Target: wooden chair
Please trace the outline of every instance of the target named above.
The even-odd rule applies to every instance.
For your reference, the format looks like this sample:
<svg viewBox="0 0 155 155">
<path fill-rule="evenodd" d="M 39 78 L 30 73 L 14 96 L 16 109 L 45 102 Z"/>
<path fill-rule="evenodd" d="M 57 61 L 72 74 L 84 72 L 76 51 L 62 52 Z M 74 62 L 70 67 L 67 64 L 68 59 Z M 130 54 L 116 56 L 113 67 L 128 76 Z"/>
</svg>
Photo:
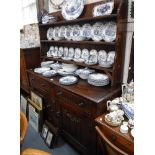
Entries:
<svg viewBox="0 0 155 155">
<path fill-rule="evenodd" d="M 111 155 L 130 155 L 119 148 L 109 141 L 109 140 L 99 128 L 97 125 L 96 127 L 95 127 L 98 134 L 98 143 L 100 146 L 101 151 L 102 149 L 102 154 Z"/>
<path fill-rule="evenodd" d="M 20 154 L 23 155 L 53 155 L 50 153 L 48 153 L 44 151 L 36 149 L 29 148 L 25 150 Z"/>
<path fill-rule="evenodd" d="M 27 119 L 24 113 L 22 112 L 20 112 L 20 145 L 22 145 L 26 132 L 28 124 L 27 121 Z"/>
</svg>

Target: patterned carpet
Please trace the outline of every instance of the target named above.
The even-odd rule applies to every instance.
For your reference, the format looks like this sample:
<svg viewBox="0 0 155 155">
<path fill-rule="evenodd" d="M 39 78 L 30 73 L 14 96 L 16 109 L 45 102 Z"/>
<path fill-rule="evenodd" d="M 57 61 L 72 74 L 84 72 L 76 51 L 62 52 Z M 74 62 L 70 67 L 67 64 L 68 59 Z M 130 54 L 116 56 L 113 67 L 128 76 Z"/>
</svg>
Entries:
<svg viewBox="0 0 155 155">
<path fill-rule="evenodd" d="M 28 127 L 26 135 L 22 146 L 22 150 L 26 149 L 27 148 L 34 148 L 46 151 L 47 152 L 52 153 L 52 155 L 80 155 L 73 147 L 66 143 L 63 139 L 59 138 L 58 141 L 58 145 L 57 147 L 53 149 L 49 149 L 42 138 L 41 138 L 40 134 L 35 131 L 31 126 L 32 125 L 28 125 Z"/>
</svg>

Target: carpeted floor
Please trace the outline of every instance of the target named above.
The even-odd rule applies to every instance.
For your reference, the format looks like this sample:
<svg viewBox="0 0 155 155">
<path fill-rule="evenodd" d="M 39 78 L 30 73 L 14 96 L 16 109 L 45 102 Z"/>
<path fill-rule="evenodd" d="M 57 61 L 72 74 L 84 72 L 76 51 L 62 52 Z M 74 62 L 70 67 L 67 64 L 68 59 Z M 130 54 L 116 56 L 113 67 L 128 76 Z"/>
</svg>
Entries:
<svg viewBox="0 0 155 155">
<path fill-rule="evenodd" d="M 28 127 L 26 135 L 22 146 L 22 150 L 26 149 L 27 148 L 34 148 L 46 151 L 47 152 L 52 153 L 52 155 L 80 155 L 73 147 L 66 143 L 63 139 L 59 138 L 58 142 L 58 146 L 57 147 L 53 149 L 49 149 L 42 138 L 41 138 L 40 134 L 35 131 L 31 126 L 32 125 L 28 125 Z"/>
</svg>

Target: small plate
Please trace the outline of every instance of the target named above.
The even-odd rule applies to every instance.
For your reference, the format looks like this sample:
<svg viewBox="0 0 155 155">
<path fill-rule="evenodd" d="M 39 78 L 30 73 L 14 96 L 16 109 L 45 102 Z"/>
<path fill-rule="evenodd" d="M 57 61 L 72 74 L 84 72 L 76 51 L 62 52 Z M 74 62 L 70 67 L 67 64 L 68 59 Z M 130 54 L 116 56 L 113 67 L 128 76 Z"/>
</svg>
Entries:
<svg viewBox="0 0 155 155">
<path fill-rule="evenodd" d="M 72 48 L 69 48 L 68 55 L 68 57 L 73 58 L 74 56 L 74 48 L 70 47 Z"/>
<path fill-rule="evenodd" d="M 34 71 L 35 72 L 39 74 L 41 74 L 46 71 L 49 71 L 51 69 L 48 67 L 42 67 L 38 68 L 35 68 Z"/>
<path fill-rule="evenodd" d="M 47 38 L 48 40 L 52 40 L 53 38 L 53 31 L 54 29 L 53 28 L 49 28 L 47 32 Z"/>
<path fill-rule="evenodd" d="M 80 48 L 76 48 L 75 51 L 74 55 L 74 59 L 79 59 L 81 56 L 81 49 Z"/>
<path fill-rule="evenodd" d="M 52 77 L 57 75 L 57 72 L 54 70 L 48 70 L 50 71 L 45 71 L 42 75 L 45 77 Z"/>
<path fill-rule="evenodd" d="M 94 65 L 98 63 L 98 60 L 97 51 L 93 49 L 90 51 L 90 53 L 88 61 L 84 62 L 89 65 Z"/>
<path fill-rule="evenodd" d="M 85 60 L 83 61 L 88 61 L 89 57 L 89 53 L 88 49 L 83 49 L 82 51 L 81 58 Z"/>
<path fill-rule="evenodd" d="M 59 33 L 59 27 L 55 27 L 53 31 L 53 39 L 56 40 L 60 40 Z"/>
<path fill-rule="evenodd" d="M 72 33 L 73 27 L 71 26 L 67 26 L 65 29 L 65 39 L 70 40 L 72 39 Z"/>
<path fill-rule="evenodd" d="M 85 24 L 82 26 L 81 33 L 82 37 L 86 39 L 87 40 L 91 39 L 91 32 L 92 26 L 89 24 Z"/>
<path fill-rule="evenodd" d="M 76 41 L 80 41 L 84 39 L 83 38 L 81 32 L 81 27 L 78 25 L 74 25 L 72 31 L 72 40 Z"/>
</svg>

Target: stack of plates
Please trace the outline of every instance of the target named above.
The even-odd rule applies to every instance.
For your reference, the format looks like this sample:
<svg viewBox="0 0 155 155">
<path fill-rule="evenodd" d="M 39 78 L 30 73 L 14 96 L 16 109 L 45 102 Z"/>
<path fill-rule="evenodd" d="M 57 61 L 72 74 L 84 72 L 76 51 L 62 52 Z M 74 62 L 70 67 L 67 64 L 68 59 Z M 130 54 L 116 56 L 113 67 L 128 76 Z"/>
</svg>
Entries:
<svg viewBox="0 0 155 155">
<path fill-rule="evenodd" d="M 109 84 L 109 79 L 107 75 L 106 74 L 96 73 L 92 73 L 94 74 L 90 74 L 88 78 L 88 83 L 95 86 L 104 86 Z"/>
<path fill-rule="evenodd" d="M 67 76 L 63 77 L 59 79 L 59 83 L 63 85 L 71 85 L 77 83 L 78 80 L 77 77 L 73 76 Z"/>
</svg>

